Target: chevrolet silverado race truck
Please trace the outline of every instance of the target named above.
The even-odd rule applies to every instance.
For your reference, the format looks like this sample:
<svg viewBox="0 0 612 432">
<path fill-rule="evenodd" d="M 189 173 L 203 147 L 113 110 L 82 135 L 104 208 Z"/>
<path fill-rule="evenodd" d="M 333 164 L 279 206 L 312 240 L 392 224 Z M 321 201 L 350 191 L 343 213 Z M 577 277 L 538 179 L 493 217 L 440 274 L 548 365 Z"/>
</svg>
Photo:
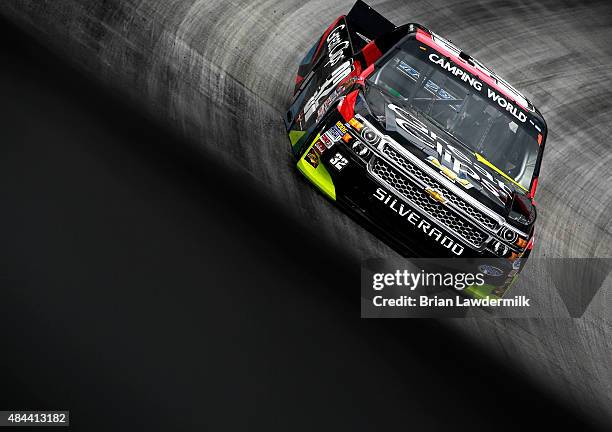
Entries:
<svg viewBox="0 0 612 432">
<path fill-rule="evenodd" d="M 363 2 L 359 0 L 347 15 L 336 19 L 309 51 L 299 66 L 292 103 L 286 114 L 285 124 L 298 170 L 327 197 L 335 202 L 403 255 L 411 257 L 451 257 L 488 259 L 478 268 L 490 277 L 499 279 L 497 294 L 502 294 L 522 268 L 532 248 L 536 213 L 534 199 L 547 132 L 545 119 L 526 97 L 481 63 L 447 40 L 415 22 L 397 27 Z"/>
</svg>

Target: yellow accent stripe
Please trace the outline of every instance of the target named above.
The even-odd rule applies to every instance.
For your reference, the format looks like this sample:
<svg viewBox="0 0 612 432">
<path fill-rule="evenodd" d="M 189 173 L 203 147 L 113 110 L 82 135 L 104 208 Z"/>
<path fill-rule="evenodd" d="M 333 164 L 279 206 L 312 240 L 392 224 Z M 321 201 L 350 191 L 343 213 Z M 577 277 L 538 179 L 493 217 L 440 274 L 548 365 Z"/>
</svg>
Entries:
<svg viewBox="0 0 612 432">
<path fill-rule="evenodd" d="M 481 155 L 479 153 L 475 153 L 476 156 L 478 161 L 484 164 L 498 173 L 511 182 L 518 186 L 525 191 L 529 190 L 525 188 L 493 164 Z"/>
</svg>

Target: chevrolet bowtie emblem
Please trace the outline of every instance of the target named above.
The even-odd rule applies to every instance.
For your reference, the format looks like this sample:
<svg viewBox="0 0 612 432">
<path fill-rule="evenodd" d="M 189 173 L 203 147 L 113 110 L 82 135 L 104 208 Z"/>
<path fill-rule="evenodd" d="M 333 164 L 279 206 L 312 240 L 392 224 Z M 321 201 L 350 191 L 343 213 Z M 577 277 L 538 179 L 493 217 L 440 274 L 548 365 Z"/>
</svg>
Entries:
<svg viewBox="0 0 612 432">
<path fill-rule="evenodd" d="M 425 191 L 429 196 L 433 200 L 443 204 L 447 202 L 447 200 L 440 191 L 429 187 L 425 189 Z"/>
</svg>

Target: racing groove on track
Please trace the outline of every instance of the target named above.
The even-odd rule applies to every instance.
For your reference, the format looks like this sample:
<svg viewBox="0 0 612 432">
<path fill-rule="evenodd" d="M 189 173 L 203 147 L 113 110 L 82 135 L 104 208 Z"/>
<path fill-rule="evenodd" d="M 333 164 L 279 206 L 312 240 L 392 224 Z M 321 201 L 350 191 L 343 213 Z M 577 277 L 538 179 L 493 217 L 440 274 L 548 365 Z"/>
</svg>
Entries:
<svg viewBox="0 0 612 432">
<path fill-rule="evenodd" d="M 194 142 L 226 160 L 228 166 L 242 165 L 277 200 L 292 211 L 297 223 L 317 227 L 322 235 L 345 247 L 347 259 L 357 260 L 369 257 L 394 255 L 388 248 L 333 207 L 303 181 L 290 165 L 289 148 L 281 120 L 290 98 L 296 67 L 304 52 L 335 17 L 349 10 L 353 2 L 277 0 L 253 1 L 173 1 L 151 0 L 106 2 L 59 0 L 42 5 L 35 1 L 2 2 L 0 11 L 51 43 L 74 62 L 104 82 L 125 91 Z M 547 120 L 550 130 L 537 199 L 540 213 L 534 255 L 541 257 L 612 257 L 612 209 L 610 136 L 612 132 L 612 81 L 609 70 L 612 59 L 612 8 L 603 1 L 583 5 L 551 1 L 534 4 L 486 1 L 407 2 L 394 0 L 370 2 L 375 8 L 397 24 L 416 20 L 451 40 L 509 80 L 538 106 Z M 612 421 L 610 381 L 610 284 L 599 292 L 581 320 L 461 320 L 447 324 L 466 333 L 555 392 L 592 415 Z"/>
</svg>

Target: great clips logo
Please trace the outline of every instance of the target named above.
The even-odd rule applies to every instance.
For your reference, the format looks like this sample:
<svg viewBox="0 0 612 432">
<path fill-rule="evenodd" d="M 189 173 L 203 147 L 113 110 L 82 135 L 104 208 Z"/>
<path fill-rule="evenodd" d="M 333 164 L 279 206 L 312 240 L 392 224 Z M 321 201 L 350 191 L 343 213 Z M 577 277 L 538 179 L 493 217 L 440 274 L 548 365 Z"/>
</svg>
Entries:
<svg viewBox="0 0 612 432">
<path fill-rule="evenodd" d="M 316 113 L 321 103 L 343 80 L 347 78 L 354 69 L 352 60 L 350 57 L 350 45 L 345 25 L 341 24 L 333 29 L 326 39 L 327 49 L 327 61 L 322 70 L 327 71 L 332 68 L 331 74 L 327 76 L 307 102 L 304 107 L 304 118 L 306 122 Z"/>
<path fill-rule="evenodd" d="M 344 30 L 346 26 L 342 24 L 333 29 L 326 39 L 328 55 L 328 62 L 323 66 L 327 66 L 329 65 L 333 67 L 347 56 L 347 51 L 350 46 L 350 42 L 343 37 L 342 33 L 346 33 Z"/>
<path fill-rule="evenodd" d="M 481 186 L 504 205 L 513 191 L 505 183 L 493 177 L 491 173 L 471 158 L 432 131 L 421 121 L 409 112 L 393 104 L 389 104 L 388 108 L 396 115 L 395 120 L 400 134 L 410 141 L 416 141 L 436 151 L 437 156 L 430 156 L 426 159 L 434 166 L 439 169 L 441 173 L 451 181 L 460 185 L 466 189 L 471 189 L 476 184 Z"/>
</svg>

